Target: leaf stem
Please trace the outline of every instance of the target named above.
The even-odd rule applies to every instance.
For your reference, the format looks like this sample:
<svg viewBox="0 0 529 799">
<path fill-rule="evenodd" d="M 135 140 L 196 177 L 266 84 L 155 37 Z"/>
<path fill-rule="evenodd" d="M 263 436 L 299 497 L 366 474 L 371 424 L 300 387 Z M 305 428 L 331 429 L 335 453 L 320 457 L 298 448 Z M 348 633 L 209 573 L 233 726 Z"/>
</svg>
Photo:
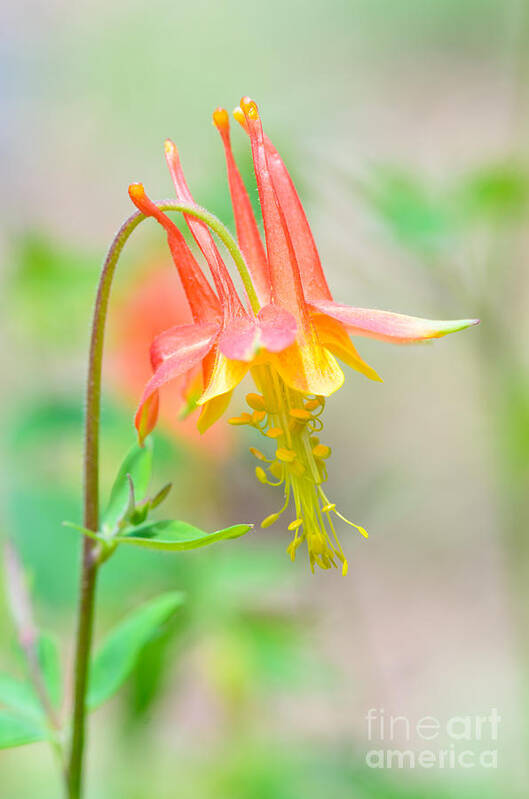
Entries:
<svg viewBox="0 0 529 799">
<path fill-rule="evenodd" d="M 117 262 L 128 239 L 136 228 L 146 217 L 140 212 L 135 212 L 123 223 L 114 237 L 102 267 L 94 308 L 89 352 L 84 435 L 85 439 L 83 468 L 84 500 L 83 526 L 97 533 L 99 524 L 99 454 L 100 410 L 104 338 L 110 293 Z M 74 692 L 70 747 L 66 776 L 68 799 L 80 799 L 82 792 L 82 782 L 86 719 L 86 697 L 89 663 L 94 621 L 94 610 L 97 576 L 100 563 L 97 542 L 85 536 L 83 540 L 74 671 Z M 215 216 L 202 208 L 167 200 L 156 204 L 163 211 L 177 211 L 201 220 L 213 230 L 227 248 L 238 270 L 254 312 L 259 311 L 259 303 L 243 256 L 230 232 Z"/>
</svg>

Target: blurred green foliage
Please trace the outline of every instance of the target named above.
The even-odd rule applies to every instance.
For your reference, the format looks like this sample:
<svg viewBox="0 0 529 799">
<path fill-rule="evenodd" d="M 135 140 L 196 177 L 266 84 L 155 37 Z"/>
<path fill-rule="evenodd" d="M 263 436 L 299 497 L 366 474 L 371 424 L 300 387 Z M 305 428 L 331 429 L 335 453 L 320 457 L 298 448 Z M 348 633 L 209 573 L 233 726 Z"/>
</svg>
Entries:
<svg viewBox="0 0 529 799">
<path fill-rule="evenodd" d="M 522 216 L 527 212 L 529 196 L 529 178 L 523 164 L 511 161 L 495 163 L 485 165 L 462 178 L 459 185 L 455 188 L 453 197 L 454 213 L 457 217 L 460 225 L 470 224 L 475 221 L 494 223 L 508 222 L 512 223 L 519 222 Z"/>
<path fill-rule="evenodd" d="M 159 628 L 163 626 L 183 603 L 184 595 L 178 592 L 171 592 L 159 596 L 135 610 L 124 620 L 111 631 L 94 655 L 91 663 L 87 696 L 87 706 L 92 710 L 107 701 L 121 686 L 134 670 L 140 655 L 147 645 L 159 632 Z"/>
<path fill-rule="evenodd" d="M 398 168 L 387 166 L 379 166 L 373 170 L 371 179 L 364 188 L 368 200 L 389 230 L 402 245 L 420 249 L 437 249 L 450 230 L 450 223 L 446 208 L 441 198 L 436 197 L 425 180 Z"/>
<path fill-rule="evenodd" d="M 454 238 L 466 235 L 476 226 L 513 225 L 520 222 L 527 210 L 529 197 L 529 176 L 521 163 L 508 162 L 487 164 L 460 177 L 447 187 L 436 187 L 428 177 L 402 168 L 388 165 L 375 167 L 371 175 L 362 187 L 365 198 L 382 223 L 401 245 L 413 251 L 431 253 L 447 251 Z M 427 259 L 422 262 L 431 265 L 431 260 Z"/>
<path fill-rule="evenodd" d="M 12 307 L 16 309 L 17 327 L 28 339 L 59 348 L 64 353 L 78 350 L 79 344 L 86 342 L 86 323 L 93 300 L 96 283 L 94 268 L 99 259 L 92 254 L 77 248 L 71 248 L 53 239 L 44 231 L 24 231 L 15 238 L 11 245 L 13 262 L 9 288 Z"/>
</svg>

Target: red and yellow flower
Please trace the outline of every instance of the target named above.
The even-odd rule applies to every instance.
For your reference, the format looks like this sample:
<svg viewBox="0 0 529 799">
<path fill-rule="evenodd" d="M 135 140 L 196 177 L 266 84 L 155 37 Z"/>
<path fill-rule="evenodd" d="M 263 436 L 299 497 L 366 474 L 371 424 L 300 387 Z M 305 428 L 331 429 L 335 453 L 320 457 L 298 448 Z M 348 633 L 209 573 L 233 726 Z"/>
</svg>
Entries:
<svg viewBox="0 0 529 799">
<path fill-rule="evenodd" d="M 476 324 L 478 320 L 432 321 L 384 311 L 350 307 L 333 301 L 305 213 L 284 162 L 263 131 L 257 105 L 247 97 L 233 113 L 250 139 L 264 229 L 265 246 L 231 150 L 228 112 L 219 107 L 212 116 L 224 146 L 238 242 L 251 279 L 241 300 L 208 226 L 198 218 L 186 216 L 186 222 L 210 269 L 214 290 L 210 285 L 177 227 L 147 196 L 141 184 L 131 184 L 129 194 L 139 210 L 155 219 L 165 228 L 169 246 L 191 310 L 193 323 L 170 328 L 155 339 L 150 350 L 153 374 L 144 391 L 135 420 L 141 440 L 152 430 L 156 422 L 159 388 L 168 381 L 185 376 L 188 395 L 196 394 L 201 411 L 197 426 L 203 432 L 225 412 L 233 391 L 249 371 L 258 391 L 247 395 L 248 411 L 229 420 L 232 425 L 251 425 L 273 449 L 270 457 L 254 447 L 250 450 L 259 462 L 255 474 L 262 483 L 282 487 L 285 499 L 280 510 L 263 520 L 263 528 L 272 524 L 291 507 L 294 512 L 287 529 L 293 534 L 287 549 L 293 561 L 299 545 L 306 544 L 311 567 L 328 569 L 341 563 L 343 575 L 347 572 L 347 562 L 335 531 L 335 517 L 349 523 L 367 537 L 365 530 L 344 518 L 323 491 L 330 448 L 319 441 L 325 399 L 342 386 L 345 377 L 337 359 L 371 379 L 380 380 L 376 372 L 359 356 L 348 335 L 365 336 L 395 343 L 409 343 L 440 337 Z M 166 157 L 179 202 L 194 205 L 174 143 L 166 141 Z"/>
</svg>

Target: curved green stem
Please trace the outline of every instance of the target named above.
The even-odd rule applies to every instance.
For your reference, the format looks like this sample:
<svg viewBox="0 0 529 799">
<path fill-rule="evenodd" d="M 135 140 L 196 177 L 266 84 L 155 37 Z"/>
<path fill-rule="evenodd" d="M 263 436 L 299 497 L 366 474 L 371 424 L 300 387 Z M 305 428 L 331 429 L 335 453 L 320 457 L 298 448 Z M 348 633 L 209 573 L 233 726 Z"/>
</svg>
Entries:
<svg viewBox="0 0 529 799">
<path fill-rule="evenodd" d="M 125 221 L 115 235 L 102 267 L 94 309 L 89 355 L 85 416 L 84 483 L 84 505 L 83 524 L 88 530 L 97 531 L 99 524 L 99 450 L 100 408 L 104 338 L 110 293 L 117 262 L 128 239 L 139 224 L 148 217 L 137 211 Z M 66 775 L 68 799 L 78 799 L 81 795 L 86 712 L 85 701 L 88 679 L 88 671 L 93 628 L 95 592 L 99 563 L 97 549 L 97 542 L 85 536 L 83 543 L 74 672 L 74 693 L 70 749 Z M 201 220 L 213 230 L 224 244 L 235 262 L 254 312 L 259 311 L 259 303 L 244 258 L 230 232 L 216 217 L 204 209 L 168 200 L 156 204 L 163 211 L 177 211 Z"/>
<path fill-rule="evenodd" d="M 255 291 L 248 268 L 241 251 L 231 233 L 219 219 L 205 209 L 196 206 L 186 210 L 184 205 L 178 205 L 168 200 L 158 204 L 159 210 L 170 210 L 181 211 L 188 215 L 194 216 L 207 224 L 217 235 L 229 252 L 239 273 L 254 313 L 258 313 L 260 309 L 260 304 Z"/>
</svg>

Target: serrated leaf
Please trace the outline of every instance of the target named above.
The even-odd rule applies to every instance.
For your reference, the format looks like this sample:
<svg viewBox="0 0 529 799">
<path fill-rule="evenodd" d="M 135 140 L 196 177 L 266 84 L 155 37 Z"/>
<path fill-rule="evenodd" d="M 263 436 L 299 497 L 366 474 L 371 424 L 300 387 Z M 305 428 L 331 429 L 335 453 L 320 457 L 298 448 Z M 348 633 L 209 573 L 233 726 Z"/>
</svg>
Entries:
<svg viewBox="0 0 529 799">
<path fill-rule="evenodd" d="M 137 443 L 130 449 L 120 467 L 112 488 L 108 505 L 102 517 L 102 530 L 113 530 L 119 520 L 127 510 L 129 504 L 130 492 L 129 474 L 133 482 L 135 495 L 138 500 L 144 497 L 147 491 L 152 471 L 152 441 L 148 438 L 142 448 Z"/>
<path fill-rule="evenodd" d="M 62 693 L 62 683 L 60 659 L 59 653 L 56 641 L 50 636 L 42 633 L 37 640 L 37 657 L 46 689 L 49 698 L 51 703 L 54 707 L 58 707 L 61 701 Z"/>
<path fill-rule="evenodd" d="M 16 712 L 30 719 L 37 720 L 43 718 L 43 712 L 38 698 L 32 686 L 27 682 L 19 680 L 4 673 L 0 673 L 0 705 Z"/>
<path fill-rule="evenodd" d="M 210 533 L 205 532 L 185 522 L 168 520 L 147 522 L 136 527 L 132 530 L 130 535 L 117 536 L 115 541 L 122 545 L 126 543 L 151 549 L 171 551 L 179 551 L 193 549 L 211 544 L 222 540 L 240 537 L 252 529 L 253 525 L 247 524 L 234 525 L 224 529 Z"/>
<path fill-rule="evenodd" d="M 45 727 L 34 720 L 20 717 L 12 713 L 5 711 L 0 711 L 0 749 L 13 747 L 45 740 L 49 739 L 49 732 Z"/>
<path fill-rule="evenodd" d="M 108 635 L 91 664 L 87 702 L 88 709 L 94 709 L 111 697 L 129 677 L 143 648 L 183 602 L 183 594 L 179 592 L 172 592 L 159 596 L 132 613 Z"/>
</svg>

